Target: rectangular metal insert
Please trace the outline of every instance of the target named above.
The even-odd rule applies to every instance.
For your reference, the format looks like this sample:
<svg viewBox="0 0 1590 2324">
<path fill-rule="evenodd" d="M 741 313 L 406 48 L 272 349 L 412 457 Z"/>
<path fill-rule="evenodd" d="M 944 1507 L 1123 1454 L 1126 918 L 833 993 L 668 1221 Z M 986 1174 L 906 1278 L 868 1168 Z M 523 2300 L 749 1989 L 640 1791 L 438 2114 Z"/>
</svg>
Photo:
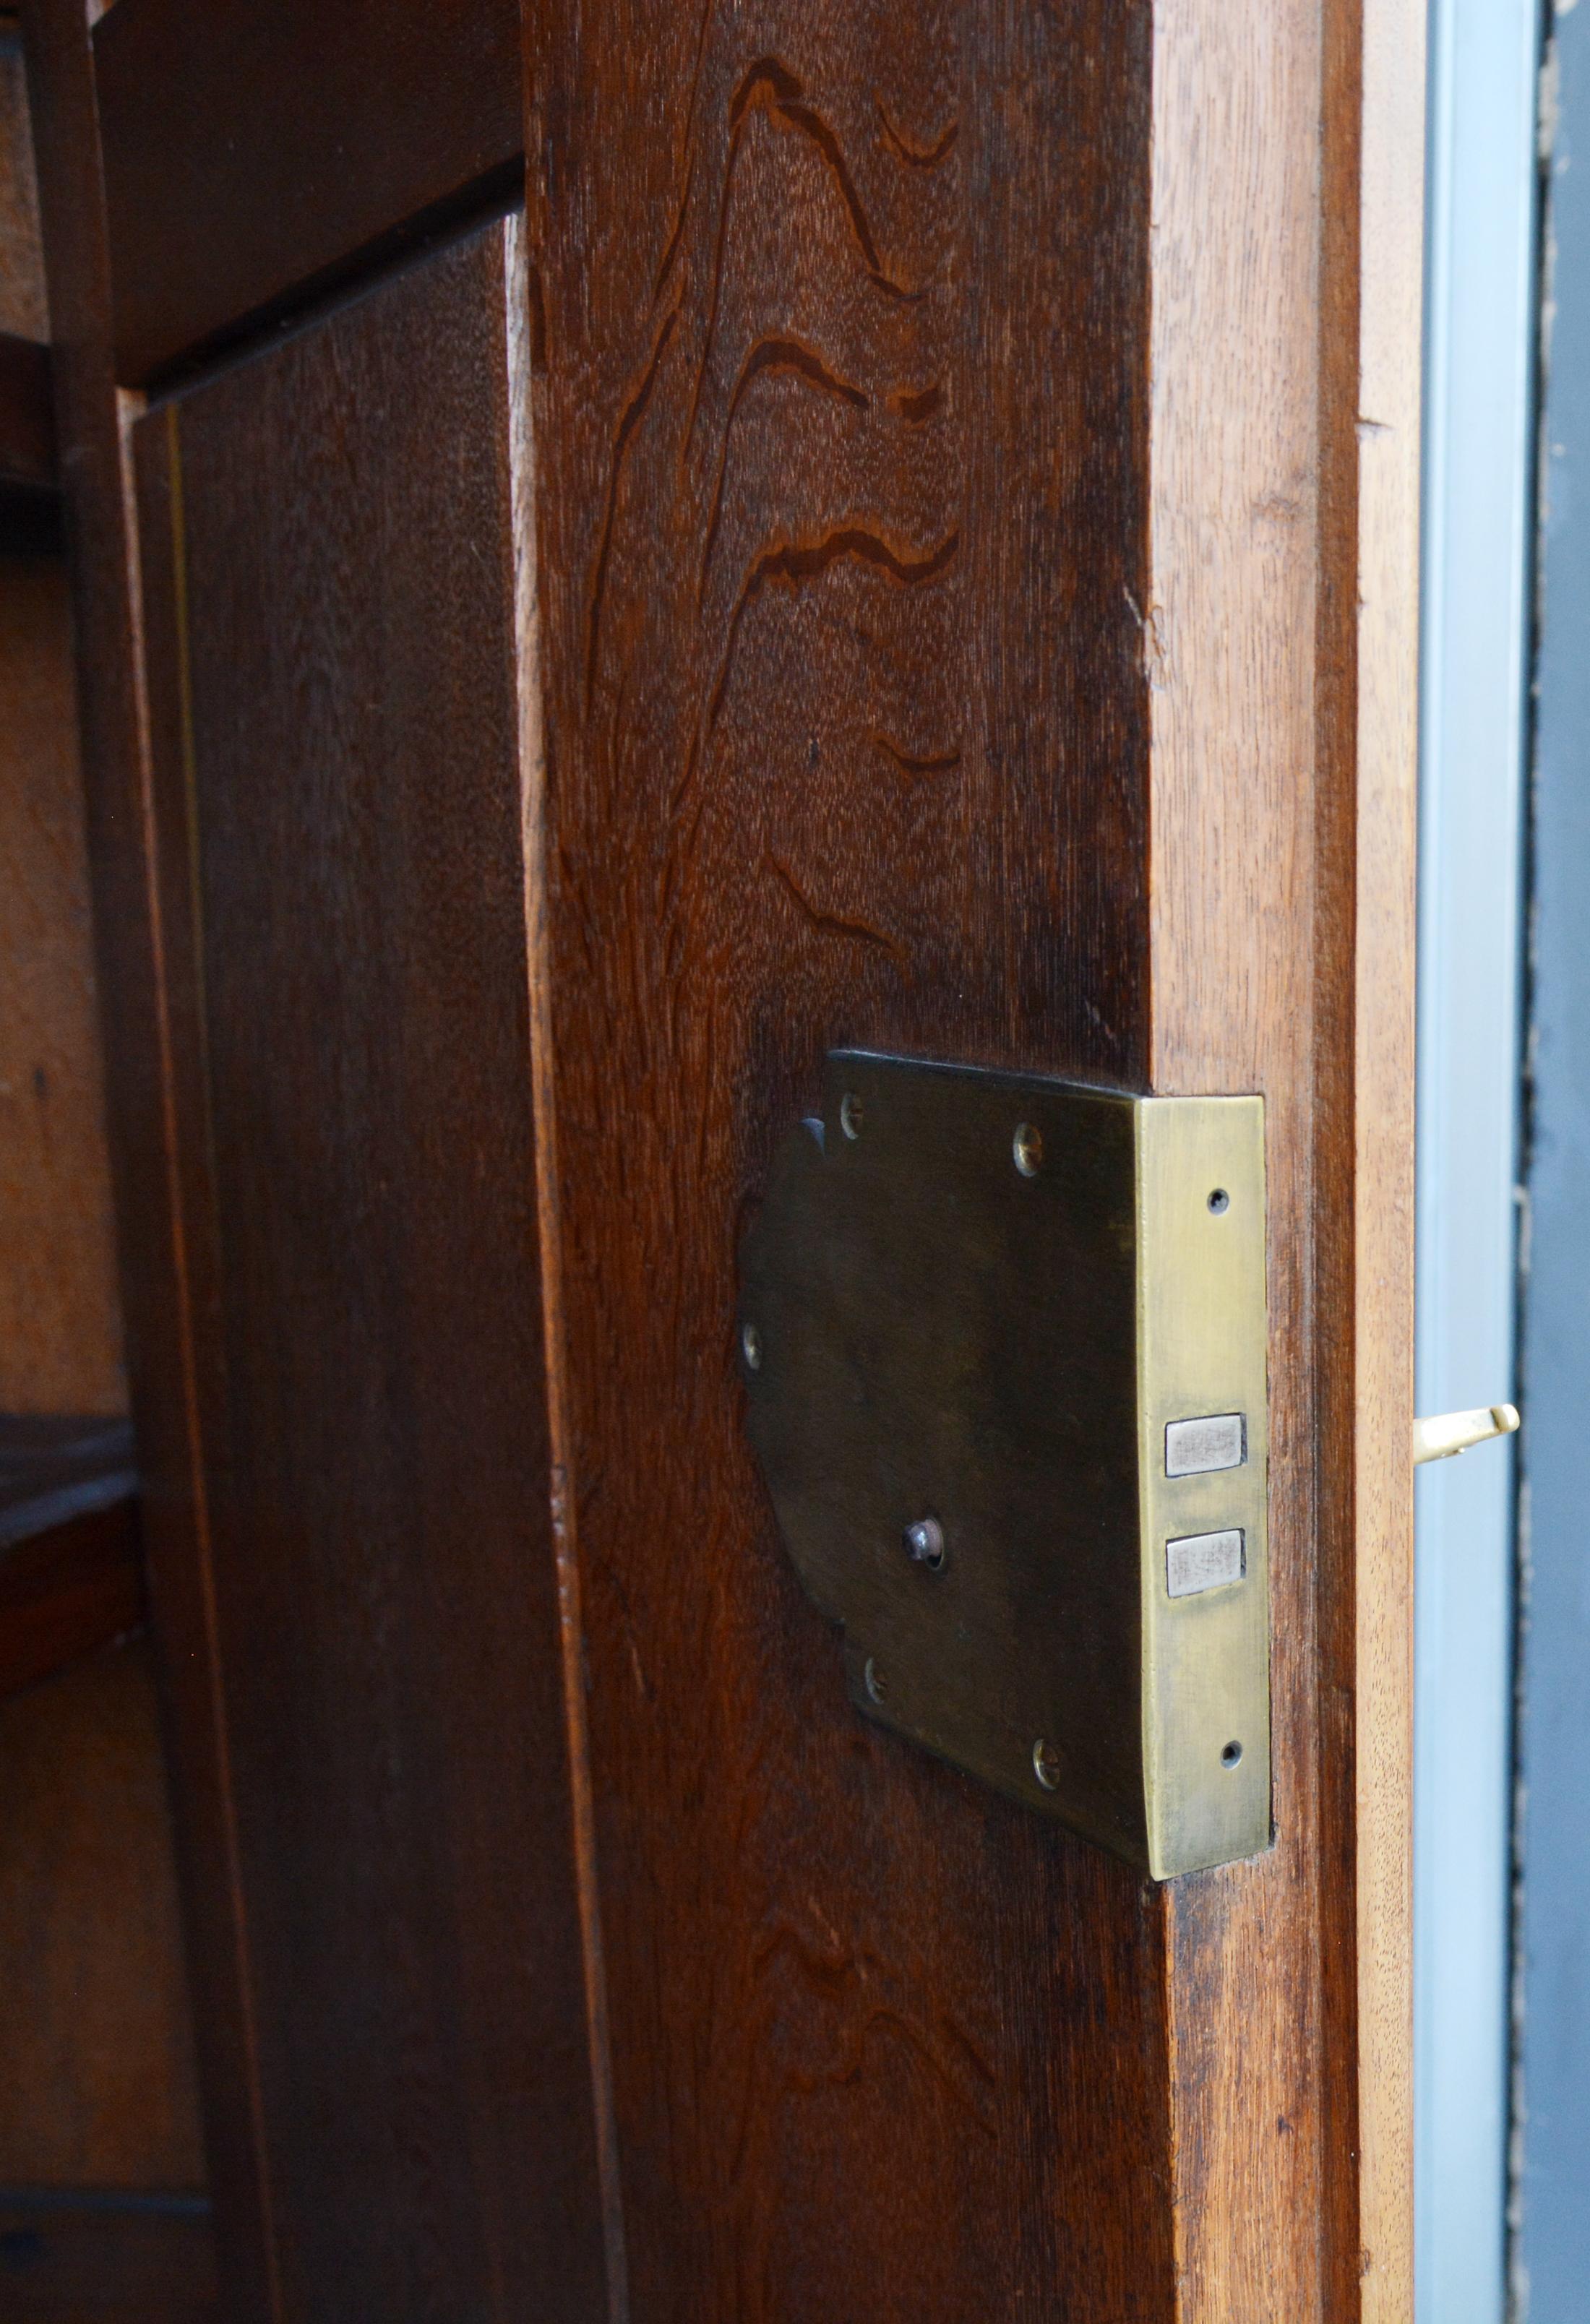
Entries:
<svg viewBox="0 0 1590 2324">
<path fill-rule="evenodd" d="M 1169 1596 L 1180 1599 L 1242 1581 L 1244 1573 L 1244 1538 L 1241 1529 L 1228 1529 L 1169 1539 L 1166 1545 L 1166 1576 Z"/>
<path fill-rule="evenodd" d="M 1162 1878 L 1256 1853 L 1270 1841 L 1264 1113 L 1258 1097 L 1143 1098 L 1031 1077 L 841 1051 L 828 1057 L 820 1113 L 785 1138 L 744 1246 L 737 1329 L 748 1423 L 784 1541 L 808 1592 L 842 1630 L 850 1699 L 864 1716 Z"/>
<path fill-rule="evenodd" d="M 1167 1425 L 1165 1443 L 1165 1473 L 1169 1479 L 1236 1468 L 1245 1460 L 1245 1421 L 1241 1413 L 1176 1420 Z"/>
</svg>

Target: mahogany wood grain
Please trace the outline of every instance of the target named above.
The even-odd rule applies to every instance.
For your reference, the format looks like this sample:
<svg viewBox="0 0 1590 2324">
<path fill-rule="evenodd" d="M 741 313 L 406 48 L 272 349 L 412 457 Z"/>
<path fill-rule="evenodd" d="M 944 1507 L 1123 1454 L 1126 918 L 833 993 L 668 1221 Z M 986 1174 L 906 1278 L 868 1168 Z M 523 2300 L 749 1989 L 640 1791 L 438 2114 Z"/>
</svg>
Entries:
<svg viewBox="0 0 1590 2324">
<path fill-rule="evenodd" d="M 0 1704 L 0 2186 L 196 2190 L 205 2181 L 188 1993 L 183 1966 L 171 1816 L 149 1643 L 143 1637 L 95 1655 Z M 0 2271 L 0 2313 L 11 2323 L 19 2282 Z"/>
<path fill-rule="evenodd" d="M 307 297 L 496 190 L 516 200 L 522 149 L 518 14 L 515 0 L 445 0 L 393 8 L 382 0 L 122 0 L 95 27 L 96 81 L 109 211 L 116 360 L 120 379 L 134 384 Z"/>
<path fill-rule="evenodd" d="M 599 2301 L 601 2261 L 550 1525 L 525 952 L 508 319 L 522 310 L 516 224 L 497 221 L 148 415 L 134 430 L 157 816 L 206 1501 L 282 2315 L 293 2318 L 588 2318 Z"/>
<path fill-rule="evenodd" d="M 1360 2045 L 1355 1504 L 1315 1450 L 1391 1442 L 1399 1422 L 1355 1402 L 1345 1442 L 1326 1428 L 1339 1338 L 1318 1287 L 1358 1277 L 1360 1224 L 1408 1160 L 1406 1111 L 1386 1113 L 1389 1176 L 1369 1194 L 1350 1135 L 1363 1058 L 1397 1016 L 1411 956 L 1405 835 L 1360 821 L 1360 762 L 1384 737 L 1336 739 L 1343 685 L 1330 608 L 1356 602 L 1357 501 L 1321 503 L 1321 446 L 1356 430 L 1354 391 L 1327 344 L 1321 265 L 1355 279 L 1359 80 L 1314 13 L 1178 0 L 1147 10 L 792 12 L 773 4 L 650 46 L 638 8 L 535 16 L 530 139 L 547 712 L 545 982 L 561 1249 L 568 1529 L 583 1601 L 596 1911 L 608 1986 L 618 2199 L 639 2313 L 1002 2312 L 1048 2301 L 1069 2316 L 1346 2317 L 1362 2297 L 1357 2104 L 1379 2062 Z M 834 1638 L 793 1589 L 743 1448 L 730 1334 L 734 1241 L 780 1128 L 810 1103 L 821 1050 L 847 1040 L 1176 1089 L 1262 1088 L 1270 1103 L 1275 1425 L 1277 1848 L 1259 1861 L 1130 1898 L 1069 1849 L 855 1721 L 837 1688 Z M 1338 875 L 1390 837 L 1385 1007 L 1369 989 Z M 952 2027 L 983 2061 L 999 2135 L 977 2169 L 936 2029 Z M 1408 1315 L 1395 1295 L 1365 1315 L 1380 1371 L 1406 1357 Z M 1413 586 L 1404 556 L 1387 595 L 1404 627 L 1387 654 L 1406 702 Z M 1416 215 L 1419 155 L 1410 143 L 1382 164 Z M 1405 1836 L 1409 1798 L 1392 1775 L 1379 1812 Z M 1417 306 L 1386 327 L 1416 367 Z M 611 65 L 645 51 L 641 94 Z"/>
<path fill-rule="evenodd" d="M 1141 7 L 680 10 L 666 39 L 649 8 L 609 1 L 530 19 L 532 233 L 546 728 L 544 953 L 562 1278 L 565 1517 L 583 1588 L 595 1847 L 630 2311 L 717 2324 L 819 2316 L 1168 2318 L 1176 2312 L 1162 1900 L 1119 1867 L 857 1719 L 846 1700 L 836 1634 L 805 1599 L 782 1553 L 745 1441 L 732 1343 L 735 1242 L 778 1137 L 812 1103 L 824 1050 L 847 1041 L 1146 1084 L 1150 1074 L 1147 672 L 1150 14 Z"/>
</svg>

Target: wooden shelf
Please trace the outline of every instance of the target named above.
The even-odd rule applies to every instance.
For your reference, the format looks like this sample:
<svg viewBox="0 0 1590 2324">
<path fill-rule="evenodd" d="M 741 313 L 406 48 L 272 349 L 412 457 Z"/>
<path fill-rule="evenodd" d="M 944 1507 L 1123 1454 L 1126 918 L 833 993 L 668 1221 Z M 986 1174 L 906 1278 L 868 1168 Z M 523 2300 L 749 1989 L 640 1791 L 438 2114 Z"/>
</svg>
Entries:
<svg viewBox="0 0 1590 2324">
<path fill-rule="evenodd" d="M 51 353 L 46 346 L 0 331 L 0 548 L 38 549 L 60 544 L 60 512 Z"/>
<path fill-rule="evenodd" d="M 0 485 L 54 489 L 58 481 L 50 349 L 46 346 L 0 331 Z"/>
<path fill-rule="evenodd" d="M 42 1418 L 0 1416 L 0 1697 L 17 1692 L 142 1624 L 144 1609 L 131 1426 L 125 1422 L 79 1417 Z"/>
<path fill-rule="evenodd" d="M 215 2324 L 218 2315 L 209 2206 L 199 2198 L 168 2198 L 63 2189 L 42 2190 L 0 2190 L 0 2310 L 8 2324 Z"/>
</svg>

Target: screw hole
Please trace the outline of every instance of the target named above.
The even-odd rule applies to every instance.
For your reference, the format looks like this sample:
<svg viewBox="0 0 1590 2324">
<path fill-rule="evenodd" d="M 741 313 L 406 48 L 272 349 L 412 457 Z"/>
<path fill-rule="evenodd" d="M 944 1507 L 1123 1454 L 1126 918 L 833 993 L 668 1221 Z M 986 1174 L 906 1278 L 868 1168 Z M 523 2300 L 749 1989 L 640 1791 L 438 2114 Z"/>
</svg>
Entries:
<svg viewBox="0 0 1590 2324">
<path fill-rule="evenodd" d="M 873 1702 L 881 1705 L 884 1702 L 888 1691 L 886 1676 L 872 1657 L 867 1657 L 864 1669 L 864 1681 L 866 1692 Z"/>
<path fill-rule="evenodd" d="M 1228 1770 L 1234 1769 L 1243 1758 L 1243 1747 L 1240 1741 L 1233 1740 L 1225 1745 L 1221 1753 L 1221 1765 Z"/>
<path fill-rule="evenodd" d="M 1207 1196 L 1207 1208 L 1212 1213 L 1219 1214 L 1223 1213 L 1229 1208 L 1230 1197 L 1228 1191 L 1222 1187 L 1216 1187 Z"/>
<path fill-rule="evenodd" d="M 753 1372 L 761 1370 L 763 1360 L 763 1346 L 760 1333 L 754 1323 L 748 1322 L 744 1325 L 741 1334 L 741 1346 L 744 1360 L 747 1369 Z"/>
<path fill-rule="evenodd" d="M 1061 1780 L 1061 1763 L 1059 1752 L 1052 1742 L 1041 1738 L 1035 1742 L 1032 1751 L 1032 1763 L 1035 1774 L 1040 1785 L 1048 1791 L 1058 1790 Z"/>
<path fill-rule="evenodd" d="M 1022 1122 L 1017 1126 L 1012 1141 L 1012 1155 L 1016 1168 L 1023 1176 L 1031 1178 L 1037 1175 L 1041 1167 L 1043 1156 L 1043 1139 L 1040 1130 L 1030 1123 Z"/>
<path fill-rule="evenodd" d="M 861 1099 L 854 1093 L 847 1093 L 842 1097 L 840 1108 L 840 1122 L 846 1139 L 855 1141 L 860 1135 L 864 1120 L 864 1107 Z"/>
</svg>

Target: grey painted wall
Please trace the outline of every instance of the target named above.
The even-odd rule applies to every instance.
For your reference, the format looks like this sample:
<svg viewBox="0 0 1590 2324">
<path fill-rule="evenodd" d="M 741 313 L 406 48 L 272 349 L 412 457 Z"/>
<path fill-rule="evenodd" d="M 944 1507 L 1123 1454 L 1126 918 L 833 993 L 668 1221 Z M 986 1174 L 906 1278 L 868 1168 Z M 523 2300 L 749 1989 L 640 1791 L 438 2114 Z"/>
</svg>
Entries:
<svg viewBox="0 0 1590 2324">
<path fill-rule="evenodd" d="M 1523 1438 L 1521 1661 L 1518 1739 L 1523 1889 L 1520 1920 L 1521 2086 L 1517 2313 L 1533 2324 L 1585 2324 L 1590 2316 L 1590 5 L 1558 3 L 1555 36 L 1556 104 L 1545 109 L 1549 146 L 1537 734 L 1534 781 L 1530 1036 L 1534 1084 L 1527 1175 L 1529 1211 L 1522 1319 Z"/>
</svg>

